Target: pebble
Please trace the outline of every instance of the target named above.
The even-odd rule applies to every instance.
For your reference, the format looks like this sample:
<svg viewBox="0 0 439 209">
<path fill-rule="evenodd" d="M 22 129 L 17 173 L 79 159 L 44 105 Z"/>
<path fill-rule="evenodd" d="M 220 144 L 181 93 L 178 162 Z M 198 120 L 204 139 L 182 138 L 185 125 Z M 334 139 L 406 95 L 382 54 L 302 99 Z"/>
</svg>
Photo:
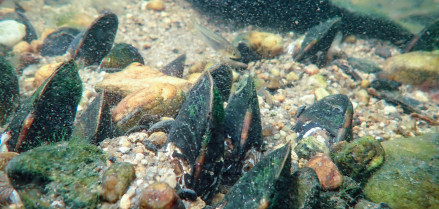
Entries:
<svg viewBox="0 0 439 209">
<path fill-rule="evenodd" d="M 149 9 L 156 11 L 160 11 L 164 10 L 165 6 L 164 8 L 164 3 L 160 0 L 152 0 L 148 2 L 146 6 Z"/>
<path fill-rule="evenodd" d="M 384 109 L 384 111 L 386 115 L 393 114 L 397 113 L 398 111 L 396 107 L 387 105 Z"/>
<path fill-rule="evenodd" d="M 325 97 L 330 95 L 330 93 L 324 88 L 317 88 L 314 92 L 314 93 L 316 100 L 320 100 Z"/>
<path fill-rule="evenodd" d="M 285 77 L 287 81 L 292 82 L 298 80 L 299 80 L 299 76 L 294 72 L 291 72 L 287 74 L 286 77 Z"/>
<path fill-rule="evenodd" d="M 120 209 L 129 209 L 131 205 L 131 201 L 129 196 L 128 194 L 124 194 L 120 200 L 120 201 L 119 205 Z"/>
<path fill-rule="evenodd" d="M 0 21 L 0 44 L 5 45 L 8 47 L 12 47 L 13 46 L 24 38 L 26 34 L 26 27 L 25 25 L 14 20 L 2 20 L 4 21 Z"/>
<path fill-rule="evenodd" d="M 119 147 L 118 151 L 124 154 L 127 154 L 130 150 L 130 148 L 126 147 Z"/>
<path fill-rule="evenodd" d="M 304 102 L 306 104 L 310 105 L 314 103 L 315 101 L 315 96 L 311 94 L 312 95 L 306 95 L 302 96 L 299 100 Z"/>
<path fill-rule="evenodd" d="M 330 157 L 325 154 L 321 153 L 317 153 L 313 158 L 309 160 L 305 167 L 309 167 L 315 170 L 322 188 L 326 190 L 334 190 L 338 188 L 342 185 L 342 176 L 337 167 L 332 161 Z"/>
<path fill-rule="evenodd" d="M 319 72 L 319 68 L 315 65 L 313 64 L 309 64 L 311 65 L 307 65 L 305 68 L 305 72 L 309 75 L 314 75 L 318 73 Z"/>
</svg>

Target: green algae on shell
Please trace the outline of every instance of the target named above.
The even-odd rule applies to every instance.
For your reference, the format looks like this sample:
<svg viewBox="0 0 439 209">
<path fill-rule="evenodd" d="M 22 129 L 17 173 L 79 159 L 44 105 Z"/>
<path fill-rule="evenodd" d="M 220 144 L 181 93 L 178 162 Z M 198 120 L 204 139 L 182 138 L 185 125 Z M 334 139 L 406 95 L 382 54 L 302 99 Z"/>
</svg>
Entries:
<svg viewBox="0 0 439 209">
<path fill-rule="evenodd" d="M 220 94 L 217 89 L 210 73 L 206 71 L 192 88 L 186 100 L 180 110 L 168 135 L 168 141 L 173 143 L 181 150 L 181 154 L 176 151 L 173 153 L 179 155 L 193 166 L 192 171 L 189 178 L 184 179 L 188 182 L 184 182 L 189 188 L 194 189 L 198 196 L 209 203 L 217 191 L 220 180 L 219 176 L 222 172 L 223 166 L 222 158 L 224 151 L 224 115 L 223 102 Z"/>
<path fill-rule="evenodd" d="M 14 69 L 4 57 L 0 57 L 0 68 L 1 72 L 0 81 L 0 126 L 4 124 L 8 119 L 11 114 L 18 108 L 19 104 L 19 87 L 18 78 Z"/>
<path fill-rule="evenodd" d="M 287 144 L 282 147 L 273 151 L 265 157 L 240 179 L 229 191 L 225 196 L 222 201 L 217 207 L 227 209 L 233 209 L 240 208 L 244 209 L 265 208 L 290 208 L 295 205 L 294 200 L 289 194 L 295 189 L 293 186 L 293 179 L 291 175 L 292 164 L 291 159 L 291 148 L 289 144 Z"/>
<path fill-rule="evenodd" d="M 77 68 L 73 60 L 68 60 L 59 66 L 55 71 L 36 91 L 32 96 L 29 101 L 25 102 L 19 109 L 5 131 L 11 133 L 11 139 L 8 140 L 7 145 L 9 151 L 23 152 L 46 143 L 55 142 L 63 140 L 68 140 L 72 132 L 72 128 L 76 113 L 77 108 L 82 92 L 82 82 L 79 76 Z"/>
<path fill-rule="evenodd" d="M 102 60 L 100 64 L 99 69 L 100 69 L 107 72 L 116 72 L 121 70 L 128 66 L 130 64 L 134 62 L 138 62 L 139 63 L 144 64 L 144 60 L 143 58 L 137 49 L 133 46 L 129 44 L 125 43 L 117 43 L 110 51 Z"/>
</svg>

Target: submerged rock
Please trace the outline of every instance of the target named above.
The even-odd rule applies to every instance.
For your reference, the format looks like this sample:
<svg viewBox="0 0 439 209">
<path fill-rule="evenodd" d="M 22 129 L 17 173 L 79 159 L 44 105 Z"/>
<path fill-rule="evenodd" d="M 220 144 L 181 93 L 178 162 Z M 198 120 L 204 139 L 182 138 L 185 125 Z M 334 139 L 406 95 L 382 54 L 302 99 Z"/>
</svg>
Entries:
<svg viewBox="0 0 439 209">
<path fill-rule="evenodd" d="M 337 189 L 342 185 L 343 181 L 342 176 L 337 167 L 331 160 L 329 156 L 328 156 L 324 154 L 320 153 L 316 155 L 311 159 L 310 159 L 306 165 L 306 167 L 309 167 L 315 170 L 321 185 L 323 189 L 328 190 L 333 190 Z"/>
<path fill-rule="evenodd" d="M 374 202 L 385 202 L 392 208 L 439 208 L 439 174 L 439 156 L 437 151 L 439 150 L 439 134 L 429 134 L 427 135 L 411 138 L 403 138 L 395 139 L 381 143 L 386 153 L 386 160 L 384 164 L 369 180 L 364 189 L 364 192 L 367 198 Z"/>
<path fill-rule="evenodd" d="M 265 32 L 253 31 L 254 32 L 250 32 L 247 38 L 250 46 L 253 50 L 262 55 L 265 57 L 271 58 L 276 56 L 282 53 L 283 49 L 283 43 L 282 39 L 283 38 L 278 35 L 270 33 Z"/>
<path fill-rule="evenodd" d="M 387 59 L 383 67 L 383 75 L 389 79 L 392 80 L 408 84 L 419 85 L 434 86 L 439 83 L 439 53 L 417 51 L 404 54 L 397 55 Z"/>
<path fill-rule="evenodd" d="M 360 181 L 365 180 L 369 177 L 371 173 L 379 168 L 384 162 L 384 151 L 380 143 L 376 139 L 371 136 L 366 136 L 351 142 L 345 146 L 340 150 L 332 153 L 332 158 L 339 167 L 343 174 L 351 177 L 355 179 Z"/>
<path fill-rule="evenodd" d="M 46 146 L 41 146 L 30 151 L 23 153 L 13 158 L 8 164 L 6 168 L 7 174 L 11 181 L 11 183 L 18 191 L 24 203 L 26 208 L 32 208 L 36 206 L 44 208 L 49 207 L 55 198 L 63 198 L 66 208 L 96 208 L 99 201 L 99 195 L 98 188 L 101 172 L 106 165 L 106 156 L 100 149 L 93 145 L 78 141 L 72 141 Z"/>
<path fill-rule="evenodd" d="M 185 208 L 183 203 L 179 197 L 174 189 L 170 187 L 167 183 L 163 182 L 157 182 L 150 185 L 142 191 L 139 201 L 139 208 L 142 209 L 183 209 Z"/>
</svg>

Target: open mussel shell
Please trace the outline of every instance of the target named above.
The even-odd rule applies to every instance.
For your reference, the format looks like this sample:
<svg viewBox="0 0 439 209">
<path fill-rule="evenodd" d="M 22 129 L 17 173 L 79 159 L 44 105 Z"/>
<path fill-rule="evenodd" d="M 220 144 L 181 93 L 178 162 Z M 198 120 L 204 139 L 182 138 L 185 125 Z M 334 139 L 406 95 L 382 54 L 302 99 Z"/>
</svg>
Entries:
<svg viewBox="0 0 439 209">
<path fill-rule="evenodd" d="M 298 119 L 294 129 L 298 134 L 297 141 L 299 141 L 303 138 L 309 135 L 314 131 L 322 129 L 330 133 L 331 137 L 328 142 L 328 146 L 332 146 L 335 142 L 346 141 L 350 141 L 352 138 L 352 125 L 353 107 L 347 95 L 337 94 L 325 97 L 297 114 Z"/>
<path fill-rule="evenodd" d="M 226 172 L 230 172 L 231 177 L 235 176 L 235 181 L 238 176 L 236 174 L 240 175 L 246 153 L 251 149 L 254 148 L 259 151 L 261 150 L 262 142 L 262 136 L 261 119 L 257 95 L 253 81 L 253 77 L 249 75 L 248 77 L 242 79 L 236 91 L 232 95 L 229 100 L 225 110 L 225 129 L 225 135 L 231 140 L 233 147 L 232 155 L 228 158 L 226 158 L 226 167 L 233 166 Z"/>
<path fill-rule="evenodd" d="M 85 66 L 101 63 L 100 62 L 103 58 L 112 48 L 117 31 L 118 25 L 118 19 L 115 13 L 107 12 L 106 13 L 97 18 L 89 27 L 85 32 L 79 34 L 71 44 L 69 48 L 69 51 L 75 60 L 81 60 Z"/>
<path fill-rule="evenodd" d="M 19 87 L 18 78 L 14 69 L 4 57 L 0 56 L 0 73 L 1 71 L 0 80 L 0 127 L 4 124 L 12 113 L 18 108 L 19 102 Z"/>
<path fill-rule="evenodd" d="M 68 140 L 72 132 L 72 128 L 76 113 L 78 103 L 81 97 L 82 91 L 82 82 L 79 76 L 74 60 L 68 60 L 60 65 L 50 77 L 37 89 L 28 102 L 21 106 L 5 131 L 10 133 L 11 137 L 7 143 L 8 151 L 23 152 L 48 142 L 55 142 L 63 140 Z"/>
<path fill-rule="evenodd" d="M 137 49 L 133 46 L 129 44 L 125 43 L 117 43 L 111 50 L 102 60 L 100 64 L 99 69 L 100 69 L 107 72 L 116 72 L 120 71 L 130 64 L 134 62 L 138 62 L 142 64 L 144 64 L 144 60 L 143 58 Z"/>
<path fill-rule="evenodd" d="M 292 198 L 289 195 L 294 193 L 293 179 L 291 176 L 292 165 L 291 158 L 291 148 L 289 144 L 287 144 L 282 147 L 273 151 L 265 157 L 240 179 L 229 191 L 225 196 L 220 204 L 215 208 L 234 209 L 238 208 L 243 209 L 266 208 L 293 208 Z"/>
<path fill-rule="evenodd" d="M 439 49 L 439 19 L 433 23 L 429 26 L 424 29 L 409 42 L 406 47 L 405 52 L 416 51 L 420 50 L 425 51 L 432 51 L 438 49 Z"/>
<path fill-rule="evenodd" d="M 165 74 L 170 76 L 174 76 L 180 78 L 184 77 L 183 76 L 184 68 L 184 64 L 186 60 L 186 56 L 184 53 L 176 58 L 167 65 L 163 67 L 160 71 Z"/>
<path fill-rule="evenodd" d="M 105 91 L 101 91 L 98 95 L 87 108 L 81 116 L 75 125 L 74 134 L 75 136 L 79 136 L 86 139 L 91 143 L 96 145 L 100 142 L 109 137 L 113 137 L 113 132 L 111 114 L 109 105 L 105 101 Z"/>
<path fill-rule="evenodd" d="M 341 24 L 341 18 L 337 17 L 336 18 L 332 18 L 318 25 L 311 28 L 307 33 L 301 45 L 301 48 L 299 52 L 294 58 L 296 61 L 300 61 L 309 60 L 311 62 L 320 66 L 326 63 L 326 56 L 327 52 L 331 45 L 336 35 L 340 28 Z"/>
<path fill-rule="evenodd" d="M 192 88 L 185 102 L 180 110 L 168 135 L 168 140 L 176 145 L 181 151 L 180 155 L 191 165 L 193 165 L 192 172 L 185 183 L 191 189 L 192 189 L 207 202 L 210 202 L 217 189 L 220 182 L 219 176 L 222 171 L 223 164 L 222 157 L 224 150 L 224 138 L 223 123 L 224 115 L 223 102 L 219 93 L 214 84 L 212 77 L 207 70 Z"/>
<path fill-rule="evenodd" d="M 41 55 L 46 56 L 59 56 L 65 54 L 69 46 L 74 39 L 76 35 L 77 35 L 81 32 L 78 29 L 69 27 L 63 27 L 53 32 L 47 36 L 44 40 L 41 50 Z"/>
</svg>

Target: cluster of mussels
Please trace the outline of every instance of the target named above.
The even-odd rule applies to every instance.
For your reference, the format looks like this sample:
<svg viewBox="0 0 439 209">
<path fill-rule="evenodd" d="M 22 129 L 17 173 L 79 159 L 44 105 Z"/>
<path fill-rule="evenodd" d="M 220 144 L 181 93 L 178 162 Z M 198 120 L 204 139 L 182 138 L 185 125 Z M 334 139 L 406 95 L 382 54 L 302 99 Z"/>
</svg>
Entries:
<svg viewBox="0 0 439 209">
<path fill-rule="evenodd" d="M 232 85 L 232 69 L 228 66 L 219 64 L 207 69 L 194 85 L 187 96 L 186 100 L 174 120 L 153 125 L 150 129 L 168 130 L 168 147 L 172 152 L 172 157 L 191 168 L 179 180 L 181 187 L 189 193 L 193 191 L 210 205 L 221 184 L 233 185 L 217 207 L 222 208 L 274 208 L 319 207 L 323 205 L 310 199 L 318 199 L 318 188 L 309 188 L 310 193 L 299 199 L 297 188 L 301 181 L 318 179 L 313 170 L 300 168 L 292 160 L 292 148 L 289 143 L 273 151 L 261 160 L 263 142 L 260 112 L 253 77 L 250 73 L 239 81 L 235 91 L 231 93 Z M 113 44 L 118 24 L 117 15 L 107 12 L 95 20 L 88 29 L 82 32 L 72 28 L 62 28 L 47 36 L 41 51 L 42 56 L 56 56 L 68 53 L 68 59 L 58 67 L 55 71 L 35 92 L 32 96 L 19 105 L 18 80 L 13 68 L 2 57 L 0 64 L 2 71 L 1 105 L 8 108 L 1 108 L 1 122 L 7 125 L 1 139 L 2 145 L 6 145 L 8 151 L 21 153 L 41 145 L 68 140 L 73 132 L 86 139 L 93 144 L 97 144 L 106 138 L 119 134 L 113 127 L 109 111 L 110 107 L 104 92 L 100 93 L 75 124 L 77 107 L 82 93 L 82 82 L 77 71 L 84 66 L 100 64 L 98 68 L 110 72 L 118 71 L 132 62 L 144 62 L 135 48 L 127 44 Z M 333 149 L 335 144 L 352 139 L 352 105 L 346 95 L 333 95 L 324 98 L 311 106 L 297 113 L 298 121 L 294 128 L 298 135 L 297 141 L 299 145 L 302 140 L 313 135 L 323 136 L 324 146 Z M 310 29 L 302 45 L 302 49 L 293 56 L 298 61 L 309 59 L 314 63 L 323 65 L 326 52 L 330 46 L 340 26 L 341 18 L 332 18 L 321 24 Z M 173 76 L 182 77 L 182 57 L 162 71 Z M 416 48 L 416 44 L 411 42 L 410 49 Z M 9 176 L 13 184 L 15 176 Z M 181 196 L 189 196 L 182 191 Z M 8 119 L 14 111 L 15 115 Z"/>
</svg>

